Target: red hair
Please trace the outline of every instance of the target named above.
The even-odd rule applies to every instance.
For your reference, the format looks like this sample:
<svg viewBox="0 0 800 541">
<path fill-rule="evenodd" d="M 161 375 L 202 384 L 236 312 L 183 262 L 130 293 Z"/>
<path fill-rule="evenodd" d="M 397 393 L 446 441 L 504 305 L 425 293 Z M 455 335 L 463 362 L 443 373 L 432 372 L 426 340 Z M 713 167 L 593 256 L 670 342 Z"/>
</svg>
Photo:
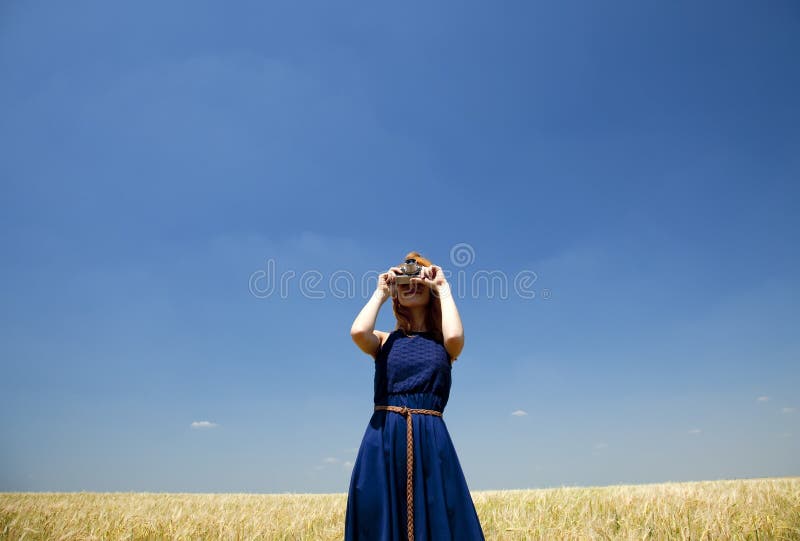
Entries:
<svg viewBox="0 0 800 541">
<path fill-rule="evenodd" d="M 443 343 L 441 305 L 439 297 L 431 290 L 425 317 L 425 325 L 427 329 L 438 342 Z M 411 331 L 411 319 L 409 309 L 400 304 L 398 296 L 392 297 L 393 307 L 393 311 L 397 321 L 396 328 L 405 332 Z M 406 255 L 405 259 L 414 258 L 419 265 L 428 267 L 432 266 L 432 262 L 423 256 L 419 252 L 413 251 Z"/>
</svg>

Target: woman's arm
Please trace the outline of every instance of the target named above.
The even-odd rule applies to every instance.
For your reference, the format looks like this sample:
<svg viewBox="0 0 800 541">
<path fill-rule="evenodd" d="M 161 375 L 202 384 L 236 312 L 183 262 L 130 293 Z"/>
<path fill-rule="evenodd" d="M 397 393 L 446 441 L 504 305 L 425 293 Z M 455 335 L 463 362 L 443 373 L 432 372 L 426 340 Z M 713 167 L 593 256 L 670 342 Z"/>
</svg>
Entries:
<svg viewBox="0 0 800 541">
<path fill-rule="evenodd" d="M 379 291 L 376 291 L 360 312 L 353 322 L 350 332 L 352 339 L 362 351 L 375 357 L 382 342 L 382 338 L 374 328 L 378 313 L 383 303 L 387 300 L 388 296 Z"/>
<path fill-rule="evenodd" d="M 461 319 L 452 294 L 449 283 L 442 277 L 442 281 L 436 286 L 436 293 L 440 300 L 442 315 L 442 332 L 445 349 L 447 350 L 453 361 L 458 357 L 463 349 L 464 343 L 464 334 Z"/>
<path fill-rule="evenodd" d="M 453 361 L 460 355 L 464 344 L 464 336 L 462 323 L 449 285 L 440 266 L 434 265 L 424 268 L 422 275 L 418 278 L 412 278 L 412 282 L 423 283 L 431 288 L 431 293 L 437 296 L 440 301 L 442 316 L 442 333 L 444 346 Z"/>
<path fill-rule="evenodd" d="M 397 271 L 403 272 L 399 267 L 392 267 L 387 272 L 380 275 L 376 289 L 372 296 L 356 317 L 351 327 L 350 333 L 353 340 L 362 351 L 375 357 L 383 341 L 388 333 L 377 331 L 374 328 L 378 313 L 382 305 L 391 295 L 391 289 Z"/>
</svg>

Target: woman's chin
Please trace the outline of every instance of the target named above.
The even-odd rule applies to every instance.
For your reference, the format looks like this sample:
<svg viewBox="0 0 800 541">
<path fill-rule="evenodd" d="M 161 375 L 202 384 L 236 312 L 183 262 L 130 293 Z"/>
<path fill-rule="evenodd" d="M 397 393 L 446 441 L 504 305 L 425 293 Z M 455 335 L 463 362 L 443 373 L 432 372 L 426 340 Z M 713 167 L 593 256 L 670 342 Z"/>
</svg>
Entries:
<svg viewBox="0 0 800 541">
<path fill-rule="evenodd" d="M 408 307 L 419 306 L 423 306 L 427 304 L 427 301 L 420 295 L 415 295 L 411 296 L 400 296 L 400 303 L 404 306 Z"/>
</svg>

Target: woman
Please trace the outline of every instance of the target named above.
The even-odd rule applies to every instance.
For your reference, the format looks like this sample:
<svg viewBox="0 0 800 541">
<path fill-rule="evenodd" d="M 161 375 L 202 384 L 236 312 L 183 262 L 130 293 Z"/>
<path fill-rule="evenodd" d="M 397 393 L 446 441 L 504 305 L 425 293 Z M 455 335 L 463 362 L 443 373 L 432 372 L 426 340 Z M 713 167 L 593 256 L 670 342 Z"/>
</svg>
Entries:
<svg viewBox="0 0 800 541">
<path fill-rule="evenodd" d="M 439 541 L 448 540 L 469 541 L 485 539 L 451 438 L 441 415 L 449 398 L 452 365 L 462 350 L 464 341 L 461 320 L 448 284 L 441 269 L 415 251 L 406 255 L 406 260 L 413 259 L 422 267 L 418 276 L 411 279 L 409 284 L 397 284 L 397 278 L 404 271 L 397 266 L 380 275 L 376 291 L 352 323 L 351 336 L 360 349 L 375 358 L 374 398 L 375 408 L 363 438 L 353 468 L 348 495 L 345 528 L 345 541 Z M 379 309 L 390 296 L 397 322 L 393 332 L 373 330 Z"/>
</svg>

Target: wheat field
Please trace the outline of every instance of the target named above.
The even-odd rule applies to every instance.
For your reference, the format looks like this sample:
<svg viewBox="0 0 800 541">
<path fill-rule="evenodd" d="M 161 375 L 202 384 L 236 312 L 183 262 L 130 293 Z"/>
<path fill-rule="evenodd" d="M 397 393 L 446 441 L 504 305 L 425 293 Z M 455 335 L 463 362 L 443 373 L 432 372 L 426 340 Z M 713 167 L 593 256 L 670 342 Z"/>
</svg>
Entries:
<svg viewBox="0 0 800 541">
<path fill-rule="evenodd" d="M 472 494 L 487 540 L 603 540 L 607 539 L 750 540 L 800 540 L 800 477 L 793 477 L 593 487 L 566 487 L 546 489 L 494 491 L 476 491 Z M 190 539 L 259 540 L 342 540 L 346 494 L 198 494 L 167 493 L 76 493 L 0 493 L 0 539 L 99 540 Z"/>
</svg>

